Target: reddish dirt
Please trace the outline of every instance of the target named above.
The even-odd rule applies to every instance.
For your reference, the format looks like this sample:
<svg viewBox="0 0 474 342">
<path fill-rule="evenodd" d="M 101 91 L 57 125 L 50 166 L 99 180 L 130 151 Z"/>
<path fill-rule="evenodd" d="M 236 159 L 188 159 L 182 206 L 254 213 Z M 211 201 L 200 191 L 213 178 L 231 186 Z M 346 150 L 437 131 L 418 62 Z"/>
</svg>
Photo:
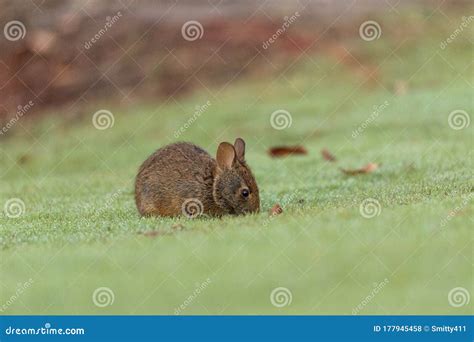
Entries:
<svg viewBox="0 0 474 342">
<path fill-rule="evenodd" d="M 193 41 L 186 41 L 181 34 L 181 24 L 160 23 L 154 27 L 123 16 L 94 44 L 87 49 L 84 44 L 103 27 L 104 19 L 100 25 L 88 19 L 55 30 L 29 29 L 27 39 L 0 45 L 0 118 L 16 110 L 17 106 L 33 101 L 35 105 L 31 112 L 46 110 L 53 106 L 62 105 L 77 107 L 100 98 L 114 99 L 123 103 L 145 98 L 155 99 L 181 96 L 197 88 L 220 88 L 242 76 L 251 73 L 263 74 L 276 71 L 282 60 L 289 60 L 309 48 L 315 37 L 302 30 L 288 30 L 265 50 L 262 45 L 281 27 L 266 18 L 255 18 L 243 25 L 242 20 L 214 19 L 202 23 L 204 30 L 203 38 Z M 276 58 L 280 63 L 268 63 Z"/>
</svg>

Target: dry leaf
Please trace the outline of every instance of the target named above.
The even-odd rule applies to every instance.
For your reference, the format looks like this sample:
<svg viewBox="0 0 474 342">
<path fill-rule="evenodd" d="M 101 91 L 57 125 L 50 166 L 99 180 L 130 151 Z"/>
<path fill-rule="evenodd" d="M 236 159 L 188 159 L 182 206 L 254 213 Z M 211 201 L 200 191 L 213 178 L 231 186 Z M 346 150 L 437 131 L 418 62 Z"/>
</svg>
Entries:
<svg viewBox="0 0 474 342">
<path fill-rule="evenodd" d="M 302 146 L 277 146 L 279 147 L 274 147 L 269 149 L 268 154 L 273 157 L 281 157 L 290 155 L 294 155 L 298 154 L 299 155 L 305 155 L 307 154 L 307 150 Z"/>
<path fill-rule="evenodd" d="M 159 231 L 147 231 L 146 232 L 142 232 L 138 233 L 141 234 L 147 237 L 155 237 L 161 234 L 160 233 Z"/>
<path fill-rule="evenodd" d="M 275 216 L 281 214 L 283 211 L 282 207 L 277 203 L 270 209 L 269 213 L 271 217 L 272 216 Z"/>
<path fill-rule="evenodd" d="M 370 163 L 368 164 L 362 168 L 358 169 L 340 169 L 344 174 L 352 176 L 362 174 L 366 174 L 371 173 L 378 169 L 381 165 L 380 165 L 376 163 Z"/>
<path fill-rule="evenodd" d="M 143 236 L 150 237 L 162 236 L 169 235 L 173 235 L 173 232 L 165 231 L 153 230 L 151 231 L 140 232 L 137 234 L 145 235 Z"/>
<path fill-rule="evenodd" d="M 27 163 L 32 159 L 31 156 L 32 155 L 27 154 L 23 154 L 25 155 L 21 155 L 17 160 L 17 163 L 21 165 L 23 165 Z"/>
<path fill-rule="evenodd" d="M 408 90 L 408 84 L 406 81 L 402 80 L 396 80 L 394 84 L 394 92 L 397 96 L 401 96 L 406 94 Z"/>
<path fill-rule="evenodd" d="M 184 226 L 183 225 L 179 223 L 176 223 L 174 224 L 170 227 L 174 230 L 180 230 L 184 229 Z"/>
<path fill-rule="evenodd" d="M 328 151 L 327 149 L 323 149 L 321 152 L 323 159 L 327 160 L 325 161 L 335 162 L 336 160 L 335 156 Z"/>
</svg>

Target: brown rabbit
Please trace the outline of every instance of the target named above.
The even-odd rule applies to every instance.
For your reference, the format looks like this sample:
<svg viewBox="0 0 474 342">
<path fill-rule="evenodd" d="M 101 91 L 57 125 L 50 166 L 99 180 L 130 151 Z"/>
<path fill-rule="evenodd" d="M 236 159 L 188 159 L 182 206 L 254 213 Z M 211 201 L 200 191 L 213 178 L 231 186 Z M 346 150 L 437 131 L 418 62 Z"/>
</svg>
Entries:
<svg viewBox="0 0 474 342">
<path fill-rule="evenodd" d="M 237 138 L 234 145 L 224 142 L 219 144 L 215 160 L 203 149 L 193 144 L 182 142 L 169 145 L 159 149 L 148 158 L 139 169 L 135 185 L 135 199 L 138 210 L 142 216 L 175 216 L 183 214 L 191 218 L 204 214 L 212 216 L 219 216 L 227 214 L 237 215 L 259 211 L 260 206 L 259 191 L 253 175 L 245 160 L 245 143 L 243 139 Z"/>
</svg>

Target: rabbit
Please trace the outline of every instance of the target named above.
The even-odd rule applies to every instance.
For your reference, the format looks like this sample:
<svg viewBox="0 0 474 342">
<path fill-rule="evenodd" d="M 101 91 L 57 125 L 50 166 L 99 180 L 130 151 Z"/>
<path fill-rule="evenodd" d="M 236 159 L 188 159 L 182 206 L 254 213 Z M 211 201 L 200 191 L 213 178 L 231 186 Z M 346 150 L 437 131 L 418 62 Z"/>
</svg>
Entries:
<svg viewBox="0 0 474 342">
<path fill-rule="evenodd" d="M 215 160 L 205 150 L 191 143 L 183 142 L 174 143 L 161 148 L 154 152 L 141 166 L 136 177 L 135 188 L 135 200 L 140 216 L 177 216 L 182 214 L 191 218 L 203 215 L 213 216 L 236 215 L 259 212 L 260 208 L 259 190 L 254 177 L 245 160 L 245 141 L 238 137 L 233 145 L 227 142 L 219 143 Z"/>
</svg>

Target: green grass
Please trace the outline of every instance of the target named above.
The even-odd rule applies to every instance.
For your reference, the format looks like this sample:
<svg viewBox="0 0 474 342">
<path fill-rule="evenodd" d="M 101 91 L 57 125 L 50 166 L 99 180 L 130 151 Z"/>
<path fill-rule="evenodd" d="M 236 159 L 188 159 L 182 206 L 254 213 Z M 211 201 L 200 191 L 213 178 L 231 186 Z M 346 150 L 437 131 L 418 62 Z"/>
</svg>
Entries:
<svg viewBox="0 0 474 342">
<path fill-rule="evenodd" d="M 181 314 L 349 314 L 373 291 L 375 283 L 387 282 L 379 292 L 363 306 L 359 314 L 472 314 L 472 303 L 458 308 L 449 305 L 448 292 L 458 286 L 473 294 L 472 223 L 472 203 L 467 200 L 472 194 L 472 126 L 456 131 L 448 125 L 448 113 L 460 108 L 473 115 L 472 46 L 463 35 L 442 51 L 438 44 L 454 30 L 457 18 L 442 30 L 408 39 L 394 54 L 390 53 L 402 42 L 388 37 L 370 43 L 355 39 L 346 46 L 354 56 L 366 56 L 362 62 L 378 66 L 377 81 L 365 81 L 357 71 L 322 54 L 303 57 L 280 78 L 250 77 L 220 89 L 203 90 L 189 98 L 127 108 L 114 104 L 95 104 L 79 122 L 53 115 L 39 122 L 19 121 L 12 136 L 1 141 L 0 205 L 12 198 L 20 198 L 25 204 L 25 213 L 17 218 L 0 217 L 0 308 L 3 314 L 172 314 L 191 296 Z M 174 140 L 173 133 L 191 117 L 195 107 L 210 101 L 211 105 L 178 139 L 192 141 L 214 154 L 218 143 L 241 135 L 248 143 L 247 157 L 261 189 L 262 213 L 253 216 L 195 220 L 150 218 L 139 218 L 133 200 L 133 180 L 140 163 L 157 148 Z M 310 151 L 307 156 L 273 159 L 265 153 L 269 146 L 300 143 Z M 91 123 L 92 113 L 103 108 L 114 112 L 115 125 L 100 132 Z M 292 113 L 292 126 L 283 130 L 272 129 L 269 119 L 272 112 L 282 108 Z M 278 309 L 270 303 L 270 293 L 277 287 L 285 287 L 292 293 L 292 304 Z M 116 297 L 112 305 L 101 308 L 93 304 L 92 293 L 99 287 L 109 287 Z M 381 163 L 382 167 L 372 174 L 350 177 L 343 175 L 338 168 L 358 168 L 369 162 Z M 380 202 L 380 214 L 370 219 L 361 216 L 358 206 L 369 197 Z M 388 106 L 354 139 L 351 133 L 370 117 L 374 107 L 388 101 Z M 392 90 L 396 79 L 408 82 L 407 94 L 396 96 Z M 268 219 L 268 209 L 276 202 L 284 204 L 284 214 Z M 328 148 L 338 158 L 337 164 L 324 161 L 320 155 L 321 148 Z M 34 282 L 12 301 L 19 283 Z M 194 290 L 209 278 L 210 282 L 194 297 Z M 156 237 L 140 234 L 157 230 Z M 172 228 L 181 223 L 182 229 Z"/>
</svg>

